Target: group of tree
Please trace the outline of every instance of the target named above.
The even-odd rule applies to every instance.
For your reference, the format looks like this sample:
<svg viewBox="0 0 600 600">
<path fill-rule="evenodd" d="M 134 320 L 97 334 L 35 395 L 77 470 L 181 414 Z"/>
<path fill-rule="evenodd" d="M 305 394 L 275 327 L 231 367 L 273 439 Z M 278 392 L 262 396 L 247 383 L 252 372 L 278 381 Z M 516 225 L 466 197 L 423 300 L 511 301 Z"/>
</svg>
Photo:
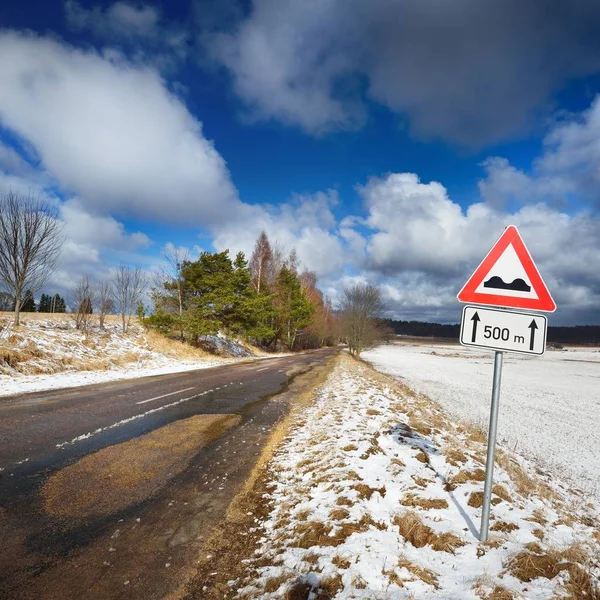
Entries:
<svg viewBox="0 0 600 600">
<path fill-rule="evenodd" d="M 118 267 L 114 270 L 110 279 L 93 282 L 87 274 L 83 275 L 76 283 L 72 297 L 72 311 L 74 315 L 76 328 L 87 332 L 92 324 L 93 315 L 98 316 L 98 326 L 104 329 L 106 316 L 117 311 L 121 318 L 122 332 L 128 332 L 132 315 L 137 312 L 147 285 L 146 275 L 139 266 L 133 267 L 125 263 L 120 263 Z"/>
<path fill-rule="evenodd" d="M 417 321 L 387 320 L 386 323 L 393 331 L 397 335 L 424 337 L 458 340 L 460 333 L 460 324 L 443 324 L 432 322 Z M 581 326 L 548 326 L 547 342 L 551 343 L 596 344 L 600 343 L 600 326 L 585 325 Z"/>
<path fill-rule="evenodd" d="M 294 249 L 288 256 L 277 243 L 272 245 L 264 231 L 258 239 L 249 262 L 241 251 L 232 259 L 227 252 L 204 252 L 193 262 L 186 253 L 173 249 L 167 253 L 168 268 L 159 273 L 153 293 L 154 311 L 146 320 L 147 324 L 171 336 L 176 336 L 193 344 L 199 344 L 205 336 L 222 333 L 240 337 L 266 348 L 273 349 L 283 347 L 294 349 L 317 347 L 337 341 L 334 316 L 331 304 L 318 289 L 316 274 L 306 270 L 299 272 L 299 263 Z"/>
<path fill-rule="evenodd" d="M 65 301 L 59 294 L 52 295 L 42 294 L 37 305 L 32 290 L 26 290 L 23 295 L 23 299 L 21 303 L 20 312 L 60 313 L 65 313 L 67 309 Z M 16 303 L 14 298 L 9 292 L 0 292 L 0 311 L 14 312 Z"/>
<path fill-rule="evenodd" d="M 220 333 L 241 337 L 266 348 L 307 349 L 346 340 L 352 353 L 359 358 L 363 349 L 386 334 L 386 329 L 380 318 L 383 306 L 379 289 L 372 285 L 362 284 L 345 289 L 337 312 L 318 288 L 316 274 L 305 269 L 301 271 L 295 249 L 287 254 L 278 243 L 272 244 L 264 232 L 258 238 L 249 263 L 241 251 L 232 259 L 227 252 L 204 252 L 193 262 L 186 253 L 172 249 L 167 256 L 168 267 L 161 272 L 152 293 L 154 312 L 146 319 L 142 298 L 147 285 L 145 274 L 140 268 L 121 263 L 108 281 L 94 282 L 86 274 L 77 281 L 70 302 L 77 328 L 87 331 L 92 321 L 91 315 L 97 315 L 100 327 L 104 327 L 106 315 L 116 310 L 120 313 L 123 332 L 127 331 L 132 314 L 137 313 L 147 325 L 169 335 L 196 344 L 205 336 Z M 0 309 L 14 311 L 14 324 L 18 326 L 21 312 L 36 311 L 34 295 L 46 284 L 57 265 L 64 238 L 57 207 L 39 199 L 10 191 L 0 196 L 0 284 L 5 290 L 0 295 Z M 64 312 L 68 309 L 62 296 L 42 294 L 37 309 L 41 312 Z"/>
</svg>

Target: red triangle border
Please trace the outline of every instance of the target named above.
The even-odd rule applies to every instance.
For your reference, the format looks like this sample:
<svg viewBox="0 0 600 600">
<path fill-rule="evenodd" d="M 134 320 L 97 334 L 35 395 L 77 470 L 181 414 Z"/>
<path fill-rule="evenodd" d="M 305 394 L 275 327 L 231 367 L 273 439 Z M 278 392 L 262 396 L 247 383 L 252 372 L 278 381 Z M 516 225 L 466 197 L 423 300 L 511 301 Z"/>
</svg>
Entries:
<svg viewBox="0 0 600 600">
<path fill-rule="evenodd" d="M 461 290 L 457 296 L 459 301 L 465 303 L 528 309 L 546 312 L 552 312 L 556 311 L 556 305 L 516 227 L 510 224 L 506 229 Z M 537 299 L 527 298 L 521 298 L 499 294 L 485 294 L 477 293 L 476 290 L 489 273 L 506 249 L 511 243 L 538 297 Z"/>
</svg>

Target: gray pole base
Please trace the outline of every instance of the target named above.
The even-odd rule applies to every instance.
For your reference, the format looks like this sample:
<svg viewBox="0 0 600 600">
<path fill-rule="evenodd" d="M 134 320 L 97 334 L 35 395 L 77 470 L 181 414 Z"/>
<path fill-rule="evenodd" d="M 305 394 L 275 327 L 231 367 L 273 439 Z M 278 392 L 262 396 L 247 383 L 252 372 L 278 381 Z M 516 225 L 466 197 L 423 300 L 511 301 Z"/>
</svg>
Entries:
<svg viewBox="0 0 600 600">
<path fill-rule="evenodd" d="M 498 418 L 501 381 L 503 358 L 503 352 L 497 350 L 495 353 L 492 398 L 488 438 L 488 443 L 485 480 L 481 523 L 480 536 L 480 541 L 484 542 L 488 539 L 490 511 L 493 477 Z"/>
</svg>

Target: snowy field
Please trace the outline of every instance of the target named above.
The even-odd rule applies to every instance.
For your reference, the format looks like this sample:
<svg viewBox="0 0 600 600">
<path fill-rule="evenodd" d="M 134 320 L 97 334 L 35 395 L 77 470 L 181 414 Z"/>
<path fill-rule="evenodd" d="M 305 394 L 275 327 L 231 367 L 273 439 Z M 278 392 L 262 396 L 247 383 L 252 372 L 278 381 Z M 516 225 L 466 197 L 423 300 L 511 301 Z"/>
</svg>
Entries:
<svg viewBox="0 0 600 600">
<path fill-rule="evenodd" d="M 503 446 L 535 460 L 544 469 L 600 498 L 600 349 L 569 349 L 565 351 L 549 351 L 542 357 L 505 353 L 499 416 L 499 440 Z M 391 375 L 411 388 L 436 400 L 452 415 L 488 429 L 493 369 L 493 352 L 467 348 L 457 345 L 397 343 L 379 347 L 364 354 L 364 358 L 379 370 Z"/>
<path fill-rule="evenodd" d="M 598 509 L 581 496 L 549 478 L 540 477 L 530 463 L 511 452 L 499 452 L 493 492 L 490 537 L 486 543 L 478 543 L 486 443 L 478 430 L 461 424 L 429 400 L 387 380 L 364 365 L 343 355 L 311 406 L 299 413 L 291 430 L 269 465 L 265 498 L 269 511 L 265 520 L 257 520 L 261 538 L 245 578 L 229 582 L 234 598 L 269 600 L 273 599 L 450 600 L 537 600 L 598 598 L 600 541 Z"/>
</svg>

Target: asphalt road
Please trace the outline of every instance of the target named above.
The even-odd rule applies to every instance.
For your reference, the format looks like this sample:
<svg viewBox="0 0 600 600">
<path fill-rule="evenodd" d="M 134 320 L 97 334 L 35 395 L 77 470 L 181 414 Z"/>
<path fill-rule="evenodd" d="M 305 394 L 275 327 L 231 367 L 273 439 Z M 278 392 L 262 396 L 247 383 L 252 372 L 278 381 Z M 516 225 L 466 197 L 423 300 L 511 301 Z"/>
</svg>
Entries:
<svg viewBox="0 0 600 600">
<path fill-rule="evenodd" d="M 295 376 L 321 366 L 336 350 L 328 349 L 298 355 L 234 364 L 190 372 L 12 397 L 0 398 L 0 526 L 3 550 L 0 554 L 0 598 L 165 598 L 189 572 L 206 538 L 251 470 L 273 425 L 286 413 L 293 398 L 285 391 Z M 167 433 L 189 422 L 188 429 L 211 419 L 231 419 L 223 430 L 212 428 L 207 444 L 202 446 L 193 428 L 186 445 Z"/>
</svg>

